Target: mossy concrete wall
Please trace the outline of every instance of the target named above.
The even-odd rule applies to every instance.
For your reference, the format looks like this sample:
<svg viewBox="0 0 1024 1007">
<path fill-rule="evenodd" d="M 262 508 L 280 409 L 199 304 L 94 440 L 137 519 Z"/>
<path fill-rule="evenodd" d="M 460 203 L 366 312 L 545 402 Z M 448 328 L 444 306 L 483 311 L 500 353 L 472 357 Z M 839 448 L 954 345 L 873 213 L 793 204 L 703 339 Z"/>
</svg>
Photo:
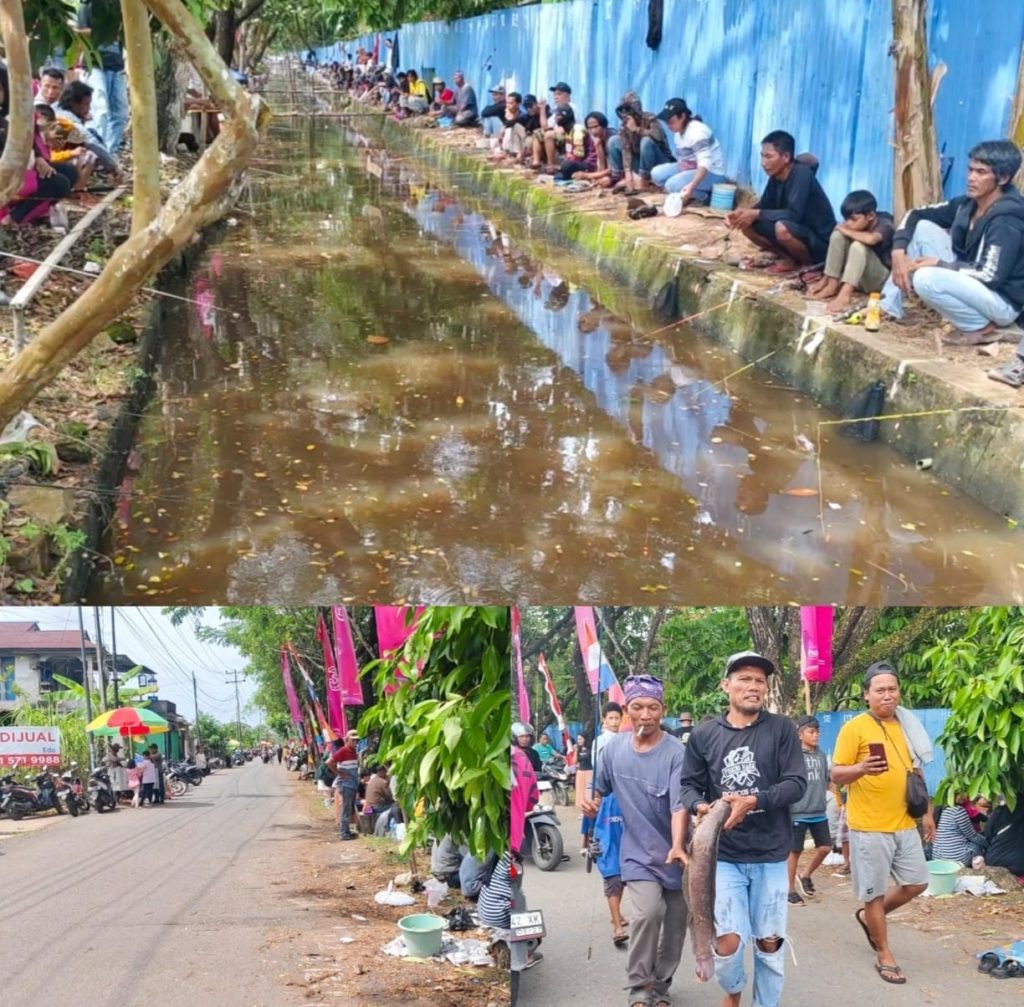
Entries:
<svg viewBox="0 0 1024 1007">
<path fill-rule="evenodd" d="M 661 239 L 644 237 L 630 221 L 572 207 L 569 197 L 518 173 L 497 170 L 479 154 L 439 142 L 434 131 L 414 128 L 382 118 L 357 120 L 360 131 L 377 135 L 386 147 L 414 157 L 427 172 L 435 170 L 438 184 L 457 176 L 459 186 L 495 200 L 504 208 L 524 214 L 531 234 L 565 245 L 652 302 L 667 282 L 677 284 L 680 315 L 709 312 L 692 325 L 840 415 L 877 379 L 887 387 L 885 415 L 934 414 L 880 422 L 878 437 L 912 460 L 931 459 L 931 470 L 940 480 L 964 492 L 999 514 L 1024 522 L 1024 416 L 1017 393 L 986 379 L 980 359 L 975 374 L 948 360 L 907 361 L 886 344 L 884 335 L 849 326 L 831 327 L 820 319 L 807 319 L 799 296 L 771 290 L 770 282 L 706 260 L 696 260 Z M 823 336 L 813 353 L 806 352 L 819 325 Z M 836 436 L 835 427 L 822 430 L 824 440 Z M 732 298 L 730 308 L 709 310 Z"/>
</svg>

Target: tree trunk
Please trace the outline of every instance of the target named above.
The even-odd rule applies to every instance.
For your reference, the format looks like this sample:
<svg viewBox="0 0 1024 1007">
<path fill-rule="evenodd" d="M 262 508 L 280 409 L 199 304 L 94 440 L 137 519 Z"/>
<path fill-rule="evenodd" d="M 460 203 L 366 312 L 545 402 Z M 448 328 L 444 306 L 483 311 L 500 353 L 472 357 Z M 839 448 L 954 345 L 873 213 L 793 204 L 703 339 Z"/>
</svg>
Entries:
<svg viewBox="0 0 1024 1007">
<path fill-rule="evenodd" d="M 33 126 L 32 70 L 27 35 L 25 29 L 22 3 L 18 0 L 1 0 L 0 5 L 0 31 L 6 56 L 10 90 L 9 101 L 9 129 L 0 162 L 0 206 L 6 205 L 21 189 L 32 150 Z"/>
<path fill-rule="evenodd" d="M 166 38 L 165 33 L 159 33 L 154 40 L 154 57 L 155 69 L 154 78 L 156 93 L 158 146 L 160 151 L 169 155 L 176 154 L 183 110 L 182 98 L 186 85 L 188 66 L 181 58 L 177 46 Z"/>
<path fill-rule="evenodd" d="M 669 611 L 664 607 L 659 607 L 653 612 L 645 640 L 634 666 L 634 674 L 646 674 L 659 629 Z"/>
<path fill-rule="evenodd" d="M 574 684 L 576 688 L 580 709 L 580 718 L 585 728 L 589 730 L 594 725 L 595 711 L 595 699 L 590 686 L 579 647 L 573 647 L 572 652 L 572 671 Z"/>
<path fill-rule="evenodd" d="M 217 53 L 223 61 L 226 67 L 230 68 L 233 60 L 235 40 L 235 35 L 237 27 L 236 12 L 233 6 L 229 5 L 226 9 L 215 12 L 214 17 L 215 33 L 214 42 Z"/>
<path fill-rule="evenodd" d="M 933 115 L 934 91 L 945 67 L 937 66 L 934 85 L 928 71 L 928 53 L 926 23 L 928 0 L 892 0 L 893 39 L 890 51 L 895 61 L 894 126 L 894 210 L 897 221 L 908 209 L 940 200 L 942 196 L 942 185 Z"/>
<path fill-rule="evenodd" d="M 215 219 L 221 211 L 220 202 L 255 151 L 264 114 L 258 99 L 252 99 L 233 81 L 197 23 L 179 0 L 145 0 L 147 5 L 182 44 L 185 52 L 225 113 L 225 122 L 219 136 L 185 179 L 178 184 L 154 221 L 119 247 L 89 289 L 37 335 L 36 339 L 18 354 L 0 376 L 0 429 L 23 408 L 113 319 L 125 310 L 140 287 L 203 227 Z"/>
<path fill-rule="evenodd" d="M 131 231 L 133 235 L 145 228 L 154 220 L 160 209 L 160 165 L 157 120 L 157 108 L 153 52 L 149 23 L 149 14 L 142 0 L 120 0 L 124 31 L 126 68 L 129 85 L 131 116 L 133 163 L 133 195 Z"/>
</svg>

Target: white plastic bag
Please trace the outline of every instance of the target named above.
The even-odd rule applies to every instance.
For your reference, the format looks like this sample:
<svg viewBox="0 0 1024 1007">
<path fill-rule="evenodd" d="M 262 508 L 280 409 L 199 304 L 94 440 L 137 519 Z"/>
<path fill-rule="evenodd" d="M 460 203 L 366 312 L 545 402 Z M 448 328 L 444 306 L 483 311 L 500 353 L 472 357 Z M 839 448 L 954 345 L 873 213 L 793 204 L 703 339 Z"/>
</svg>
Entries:
<svg viewBox="0 0 1024 1007">
<path fill-rule="evenodd" d="M 377 892 L 374 897 L 375 902 L 382 905 L 403 906 L 414 905 L 416 901 L 413 897 L 394 890 L 393 883 L 389 882 L 387 889 Z"/>
</svg>

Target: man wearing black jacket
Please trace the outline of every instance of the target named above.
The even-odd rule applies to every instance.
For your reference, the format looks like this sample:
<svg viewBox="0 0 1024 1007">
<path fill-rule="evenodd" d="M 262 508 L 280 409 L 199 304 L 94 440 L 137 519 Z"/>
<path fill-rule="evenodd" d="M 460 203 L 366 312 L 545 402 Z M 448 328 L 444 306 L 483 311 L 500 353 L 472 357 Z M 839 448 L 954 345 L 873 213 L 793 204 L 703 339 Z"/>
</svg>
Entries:
<svg viewBox="0 0 1024 1007">
<path fill-rule="evenodd" d="M 898 320 L 903 317 L 903 296 L 913 289 L 923 301 L 959 330 L 946 341 L 956 345 L 979 345 L 1000 340 L 999 328 L 1012 324 L 1024 306 L 1024 199 L 1012 184 L 1021 163 L 1021 153 L 1013 142 L 999 140 L 980 143 L 969 152 L 967 194 L 935 205 L 912 209 L 907 213 L 894 236 L 891 275 L 883 290 L 882 310 Z M 1014 380 L 992 373 L 992 377 L 1019 388 L 1024 374 Z M 1017 351 L 1024 356 L 1024 346 Z"/>
<path fill-rule="evenodd" d="M 719 843 L 716 883 L 715 918 L 716 924 L 715 973 L 729 1006 L 738 1007 L 746 982 L 743 953 L 748 942 L 754 940 L 754 1002 L 761 1007 L 778 1007 L 782 996 L 788 889 L 787 860 L 793 836 L 789 808 L 803 796 L 807 785 L 805 765 L 795 727 L 788 718 L 763 711 L 769 676 L 776 671 L 772 662 L 757 653 L 745 652 L 730 657 L 722 684 L 730 702 L 727 713 L 694 728 L 686 748 L 683 767 L 682 796 L 685 808 L 700 818 L 713 802 L 721 799 L 733 806 Z M 672 849 L 670 857 L 680 860 L 683 851 Z"/>
</svg>

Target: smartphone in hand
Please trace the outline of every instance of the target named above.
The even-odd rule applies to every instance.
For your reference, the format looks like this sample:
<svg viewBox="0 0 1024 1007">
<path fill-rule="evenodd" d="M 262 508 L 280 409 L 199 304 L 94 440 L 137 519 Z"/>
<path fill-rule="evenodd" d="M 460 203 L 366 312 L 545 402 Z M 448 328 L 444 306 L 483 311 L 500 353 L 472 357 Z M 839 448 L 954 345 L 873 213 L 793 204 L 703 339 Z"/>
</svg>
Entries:
<svg viewBox="0 0 1024 1007">
<path fill-rule="evenodd" d="M 887 756 L 884 743 L 869 743 L 869 756 L 872 758 L 878 758 L 882 759 L 885 765 L 883 768 L 888 769 Z"/>
</svg>

